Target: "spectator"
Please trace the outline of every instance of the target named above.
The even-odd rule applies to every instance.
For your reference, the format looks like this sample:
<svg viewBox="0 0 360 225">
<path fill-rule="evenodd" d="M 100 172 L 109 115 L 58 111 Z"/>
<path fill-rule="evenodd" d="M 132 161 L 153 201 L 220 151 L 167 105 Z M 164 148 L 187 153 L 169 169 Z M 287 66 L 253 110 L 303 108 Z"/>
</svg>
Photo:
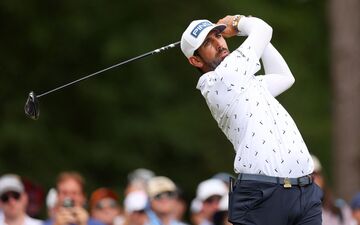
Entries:
<svg viewBox="0 0 360 225">
<path fill-rule="evenodd" d="M 352 215 L 354 220 L 355 220 L 353 224 L 354 225 L 360 225 L 360 192 L 356 194 L 353 198 L 351 202 Z"/>
<path fill-rule="evenodd" d="M 54 216 L 45 222 L 44 225 L 66 225 L 70 224 L 75 225 L 103 225 L 102 223 L 93 219 L 89 218 L 89 214 L 84 208 L 86 200 L 84 190 L 84 179 L 79 173 L 75 172 L 61 172 L 58 177 L 56 183 L 57 197 L 57 201 L 54 210 Z"/>
<path fill-rule="evenodd" d="M 121 214 L 121 209 L 119 203 L 118 204 L 119 199 L 118 195 L 113 191 L 107 188 L 99 188 L 92 193 L 90 199 L 90 211 L 91 217 L 98 220 L 106 225 L 118 225 L 123 224 L 124 220 Z"/>
<path fill-rule="evenodd" d="M 151 225 L 177 225 L 184 224 L 174 218 L 174 208 L 177 195 L 177 190 L 176 186 L 173 181 L 166 177 L 158 176 L 159 177 L 154 177 L 149 180 L 147 186 L 147 192 L 150 199 L 150 205 L 151 209 L 148 212 L 149 221 Z"/>
<path fill-rule="evenodd" d="M 321 164 L 319 160 L 316 156 L 312 155 L 312 157 L 314 164 L 314 170 L 313 174 L 314 182 L 322 189 L 324 193 L 322 203 L 322 225 L 351 225 L 353 220 L 351 214 L 351 210 L 344 200 L 335 197 L 332 191 L 326 184 L 326 180 L 323 174 Z"/>
<path fill-rule="evenodd" d="M 197 188 L 197 196 L 196 198 L 201 202 L 200 221 L 200 225 L 213 225 L 213 218 L 216 212 L 218 211 L 221 198 L 227 194 L 228 193 L 228 189 L 225 184 L 221 180 L 217 179 L 209 179 L 200 183 Z"/>
<path fill-rule="evenodd" d="M 32 218 L 26 214 L 26 208 L 28 204 L 28 196 L 25 191 L 24 186 L 20 179 L 17 175 L 11 174 L 5 174 L 0 179 L 0 207 L 3 212 L 3 216 L 1 218 L 0 224 L 15 225 L 41 225 L 43 221 Z"/>
<path fill-rule="evenodd" d="M 202 203 L 199 199 L 195 198 L 191 201 L 190 208 L 190 220 L 193 225 L 200 225 L 203 219 L 203 216 L 201 215 Z"/>
<path fill-rule="evenodd" d="M 218 210 L 215 214 L 213 219 L 214 223 L 214 225 L 231 225 L 231 224 L 228 220 L 228 202 L 229 200 L 228 195 L 224 195 L 220 201 L 219 205 L 219 209 Z"/>
<path fill-rule="evenodd" d="M 134 191 L 129 193 L 126 197 L 124 201 L 125 215 L 125 221 L 124 225 L 144 225 L 149 223 L 149 221 L 147 215 L 145 211 L 148 205 L 148 198 L 147 194 L 143 191 Z"/>
<path fill-rule="evenodd" d="M 133 171 L 128 174 L 128 184 L 125 190 L 125 195 L 133 191 L 146 191 L 147 182 L 153 177 L 155 176 L 155 173 L 152 171 L 147 169 L 141 168 L 140 168 Z"/>
</svg>

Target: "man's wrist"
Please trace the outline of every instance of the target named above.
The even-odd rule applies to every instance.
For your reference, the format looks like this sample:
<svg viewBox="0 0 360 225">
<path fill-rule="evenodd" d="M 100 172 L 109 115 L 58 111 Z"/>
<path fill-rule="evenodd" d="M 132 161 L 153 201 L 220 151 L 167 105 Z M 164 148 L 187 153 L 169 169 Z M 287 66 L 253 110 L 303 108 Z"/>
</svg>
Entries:
<svg viewBox="0 0 360 225">
<path fill-rule="evenodd" d="M 242 16 L 240 15 L 235 15 L 232 22 L 232 28 L 238 33 L 240 32 L 238 26 L 240 20 Z"/>
</svg>

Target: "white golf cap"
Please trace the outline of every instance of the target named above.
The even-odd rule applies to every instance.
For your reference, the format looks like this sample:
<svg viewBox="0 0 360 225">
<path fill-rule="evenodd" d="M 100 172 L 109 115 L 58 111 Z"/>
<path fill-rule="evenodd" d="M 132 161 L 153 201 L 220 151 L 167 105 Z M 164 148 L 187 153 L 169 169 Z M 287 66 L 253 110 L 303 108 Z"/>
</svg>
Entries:
<svg viewBox="0 0 360 225">
<path fill-rule="evenodd" d="M 202 182 L 198 185 L 197 192 L 197 199 L 204 201 L 210 197 L 213 196 L 223 196 L 227 194 L 228 193 L 228 189 L 224 183 L 221 180 L 217 179 L 209 179 Z"/>
<path fill-rule="evenodd" d="M 15 191 L 20 193 L 24 192 L 24 187 L 20 179 L 20 177 L 14 174 L 5 174 L 7 175 L 3 175 L 0 179 L 0 195 L 1 195 L 9 191 Z"/>
<path fill-rule="evenodd" d="M 226 28 L 226 24 L 214 24 L 208 20 L 193 20 L 187 28 L 182 35 L 181 42 L 181 49 L 184 54 L 187 58 L 191 57 L 194 53 L 202 44 L 210 31 L 217 29 L 221 32 Z"/>
<path fill-rule="evenodd" d="M 135 211 L 140 211 L 145 209 L 147 205 L 148 201 L 148 197 L 144 191 L 132 191 L 134 192 L 130 192 L 126 197 L 124 201 L 124 206 L 125 210 L 127 213 L 131 213 Z"/>
</svg>

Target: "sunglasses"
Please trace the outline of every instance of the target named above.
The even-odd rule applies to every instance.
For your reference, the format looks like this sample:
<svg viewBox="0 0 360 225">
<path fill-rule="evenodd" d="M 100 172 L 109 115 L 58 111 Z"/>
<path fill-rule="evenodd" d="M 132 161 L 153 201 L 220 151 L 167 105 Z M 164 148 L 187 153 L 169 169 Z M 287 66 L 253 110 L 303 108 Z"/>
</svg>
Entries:
<svg viewBox="0 0 360 225">
<path fill-rule="evenodd" d="M 103 200 L 96 203 L 95 208 L 98 209 L 103 209 L 107 207 L 110 208 L 117 208 L 118 206 L 118 205 L 116 201 L 111 199 L 112 200 Z"/>
<path fill-rule="evenodd" d="M 166 198 L 169 199 L 173 199 L 177 196 L 176 192 L 173 192 L 169 191 L 167 192 L 163 192 L 158 194 L 153 197 L 154 200 L 161 200 Z"/>
<path fill-rule="evenodd" d="M 0 196 L 1 201 L 4 203 L 5 203 L 9 202 L 10 198 L 13 198 L 15 200 L 19 200 L 21 195 L 19 192 L 11 191 L 10 192 L 4 193 L 4 194 Z"/>
<path fill-rule="evenodd" d="M 217 203 L 219 203 L 221 199 L 221 196 L 212 196 L 208 198 L 207 198 L 204 202 L 208 204 Z"/>
<path fill-rule="evenodd" d="M 134 210 L 136 211 L 132 211 L 131 213 L 136 214 L 144 214 L 145 212 L 145 210 Z"/>
</svg>

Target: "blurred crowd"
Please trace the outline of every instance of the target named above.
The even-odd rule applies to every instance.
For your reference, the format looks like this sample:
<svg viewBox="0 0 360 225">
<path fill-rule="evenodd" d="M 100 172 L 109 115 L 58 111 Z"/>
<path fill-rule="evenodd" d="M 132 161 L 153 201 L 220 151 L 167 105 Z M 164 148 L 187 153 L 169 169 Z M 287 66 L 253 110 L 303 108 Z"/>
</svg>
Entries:
<svg viewBox="0 0 360 225">
<path fill-rule="evenodd" d="M 70 224 L 83 225 L 193 225 L 225 225 L 229 224 L 227 219 L 229 179 L 233 175 L 226 173 L 218 173 L 200 182 L 197 187 L 195 197 L 191 200 L 186 199 L 182 189 L 171 178 L 157 175 L 151 170 L 141 168 L 133 171 L 128 175 L 128 182 L 124 192 L 120 195 L 114 190 L 107 187 L 100 187 L 93 191 L 87 199 L 85 192 L 85 179 L 80 173 L 73 171 L 65 171 L 60 173 L 54 183 L 54 187 L 43 193 L 32 183 L 16 174 L 3 174 L 0 178 L 0 224 L 15 225 L 66 225 Z M 336 197 L 326 183 L 319 160 L 313 155 L 315 167 L 313 175 L 315 182 L 324 190 L 323 205 L 323 225 L 360 225 L 360 192 L 348 203 L 340 198 Z M 46 206 L 46 215 L 39 218 L 42 204 L 33 204 L 44 200 L 41 195 L 46 196 L 44 202 Z"/>
</svg>

